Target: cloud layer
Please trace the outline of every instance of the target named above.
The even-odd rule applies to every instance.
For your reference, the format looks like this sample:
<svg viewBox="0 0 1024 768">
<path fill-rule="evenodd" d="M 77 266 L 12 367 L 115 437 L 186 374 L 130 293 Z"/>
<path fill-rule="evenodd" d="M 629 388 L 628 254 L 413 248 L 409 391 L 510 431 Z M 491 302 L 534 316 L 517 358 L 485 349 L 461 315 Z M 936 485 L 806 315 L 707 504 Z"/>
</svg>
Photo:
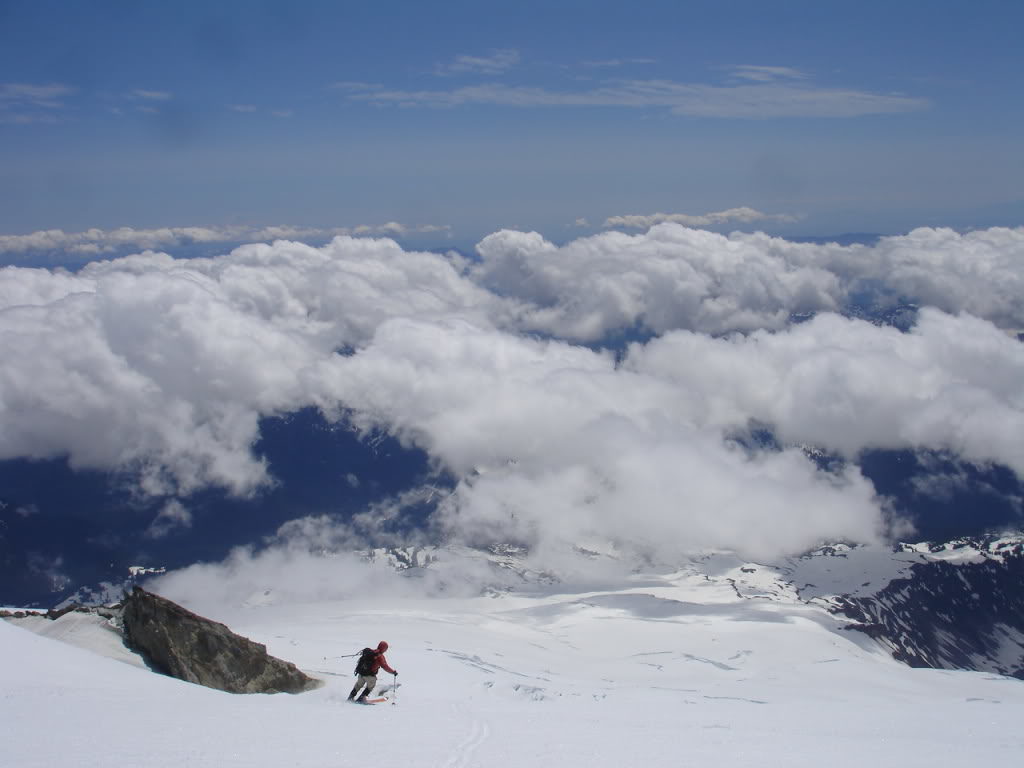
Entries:
<svg viewBox="0 0 1024 768">
<path fill-rule="evenodd" d="M 58 120 L 64 106 L 63 99 L 74 93 L 74 89 L 66 85 L 55 83 L 42 84 L 22 83 L 0 83 L 0 124 L 19 124 L 24 125 L 41 122 L 54 122 Z"/>
<path fill-rule="evenodd" d="M 762 556 L 807 547 L 826 536 L 872 540 L 882 525 L 868 484 L 854 470 L 838 476 L 821 473 L 798 449 L 753 457 L 724 438 L 719 426 L 702 423 L 696 399 L 669 379 L 618 366 L 612 356 L 557 342 L 539 342 L 465 324 L 393 320 L 380 326 L 372 344 L 358 355 L 339 360 L 323 373 L 333 379 L 327 387 L 356 412 L 359 425 L 386 427 L 428 451 L 463 480 L 439 519 L 446 531 L 481 543 L 511 540 L 539 548 L 612 541 L 660 555 L 725 543 Z"/>
<path fill-rule="evenodd" d="M 184 492 L 214 483 L 244 495 L 268 480 L 263 463 L 251 455 L 260 416 L 290 411 L 314 400 L 303 378 L 310 368 L 341 349 L 364 344 L 381 321 L 396 314 L 426 316 L 467 310 L 492 299 L 480 289 L 461 279 L 450 263 L 440 256 L 403 252 L 393 241 L 339 237 L 323 249 L 281 241 L 272 246 L 249 245 L 218 259 L 175 260 L 164 254 L 148 253 L 89 265 L 76 274 L 17 268 L 0 269 L 0 355 L 19 362 L 0 371 L 0 458 L 68 455 L 73 466 L 131 470 L 150 493 Z"/>
<path fill-rule="evenodd" d="M 489 75 L 500 74 L 515 66 L 520 60 L 519 52 L 513 49 L 501 49 L 493 51 L 490 55 L 484 56 L 460 55 L 447 65 L 440 65 L 435 68 L 435 74 L 443 76 L 458 74 L 485 74 Z"/>
<path fill-rule="evenodd" d="M 432 519 L 434 534 L 473 543 L 516 540 L 556 562 L 575 545 L 665 560 L 684 550 L 726 546 L 756 558 L 800 551 L 826 539 L 872 540 L 886 531 L 882 504 L 855 464 L 860 450 L 877 447 L 942 449 L 977 463 L 999 462 L 1024 477 L 1024 346 L 1002 329 L 1024 327 L 1024 230 L 995 229 L 963 235 L 947 230 L 918 230 L 871 247 L 797 244 L 761 235 L 720 235 L 664 222 L 637 236 L 610 231 L 557 246 L 535 233 L 499 231 L 479 243 L 477 260 L 404 250 L 392 240 L 339 236 L 321 248 L 284 240 L 240 247 L 219 258 L 184 260 L 153 251 L 89 264 L 76 273 L 8 267 L 0 275 L 0 458 L 67 456 L 72 465 L 128 473 L 143 492 L 168 498 L 150 532 L 156 538 L 191 523 L 187 495 L 211 485 L 245 496 L 274 481 L 254 450 L 260 418 L 313 406 L 364 431 L 383 430 L 424 451 L 457 482 Z M 909 333 L 838 315 L 869 295 L 882 302 L 898 297 L 926 304 Z M 841 471 L 822 472 L 797 445 L 815 445 L 851 459 Z M 756 451 L 743 437 L 752 424 L 766 424 L 788 448 Z M 613 352 L 580 345 L 624 332 L 645 340 Z M 384 506 L 366 512 L 367 520 L 390 514 Z M 817 314 L 810 322 L 792 323 L 799 313 Z"/>
<path fill-rule="evenodd" d="M 799 217 L 787 214 L 767 214 L 748 207 L 739 207 L 723 211 L 697 215 L 656 213 L 649 215 L 626 215 L 607 217 L 603 227 L 615 228 L 648 229 L 656 224 L 671 222 L 694 228 L 721 226 L 726 223 L 734 221 L 747 224 L 757 222 L 795 222 Z"/>
<path fill-rule="evenodd" d="M 746 67 L 737 70 L 736 82 L 722 85 L 684 82 L 662 79 L 612 79 L 587 89 L 557 90 L 542 86 L 485 83 L 445 89 L 404 90 L 379 87 L 349 90 L 349 100 L 406 107 L 451 107 L 482 105 L 526 108 L 547 107 L 601 107 L 666 109 L 673 114 L 697 117 L 755 119 L 792 117 L 847 118 L 873 114 L 902 113 L 921 110 L 930 106 L 926 99 L 899 94 L 881 93 L 816 85 L 794 71 L 781 67 Z M 501 71 L 476 68 L 476 72 Z"/>
<path fill-rule="evenodd" d="M 670 223 L 658 224 L 639 236 L 610 232 L 556 246 L 535 233 L 503 231 L 488 236 L 477 247 L 481 259 L 472 276 L 492 291 L 523 302 L 522 327 L 566 338 L 592 342 L 611 332 L 640 328 L 659 334 L 675 328 L 715 334 L 785 327 L 794 313 L 846 310 L 858 302 L 881 303 L 905 300 L 937 307 L 951 313 L 968 312 L 1005 328 L 1024 328 L 1024 229 L 993 228 L 962 235 L 948 229 L 919 229 L 903 236 L 882 238 L 876 246 L 794 243 L 760 233 L 723 235 Z M 729 211 L 707 216 L 724 217 Z"/>
<path fill-rule="evenodd" d="M 249 227 L 167 227 L 152 229 L 140 229 L 125 227 L 108 230 L 95 228 L 75 233 L 69 233 L 62 230 L 43 230 L 24 235 L 0 235 L 0 253 L 22 253 L 34 251 L 64 251 L 76 254 L 95 255 L 111 253 L 127 248 L 156 249 L 191 243 L 247 242 L 264 242 L 282 239 L 296 240 L 328 238 L 340 235 L 383 235 L 398 237 L 411 233 L 434 233 L 451 231 L 449 225 L 427 225 L 408 227 L 398 222 L 391 221 L 380 225 L 359 225 L 354 227 L 324 228 L 284 226 Z"/>
</svg>

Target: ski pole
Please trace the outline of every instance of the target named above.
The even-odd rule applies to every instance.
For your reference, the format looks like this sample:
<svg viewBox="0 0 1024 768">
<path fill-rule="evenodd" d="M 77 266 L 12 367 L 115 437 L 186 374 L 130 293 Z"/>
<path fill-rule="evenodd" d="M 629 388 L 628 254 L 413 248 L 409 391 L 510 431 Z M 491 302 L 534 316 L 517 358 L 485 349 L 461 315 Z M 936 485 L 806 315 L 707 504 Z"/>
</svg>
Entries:
<svg viewBox="0 0 1024 768">
<path fill-rule="evenodd" d="M 397 693 L 398 689 L 397 678 L 397 673 L 393 673 L 394 693 L 392 700 L 392 706 L 397 705 Z"/>
</svg>

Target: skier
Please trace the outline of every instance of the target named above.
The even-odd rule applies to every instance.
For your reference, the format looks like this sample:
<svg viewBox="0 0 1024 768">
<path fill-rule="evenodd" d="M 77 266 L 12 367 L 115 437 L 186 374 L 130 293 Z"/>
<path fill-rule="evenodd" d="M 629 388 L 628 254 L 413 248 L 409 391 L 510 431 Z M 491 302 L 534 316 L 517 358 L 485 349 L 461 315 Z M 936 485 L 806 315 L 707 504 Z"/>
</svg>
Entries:
<svg viewBox="0 0 1024 768">
<path fill-rule="evenodd" d="M 397 677 L 397 671 L 389 665 L 384 655 L 390 645 L 385 641 L 381 641 L 375 650 L 370 648 L 364 648 L 356 667 L 357 682 L 347 699 L 361 702 L 365 701 L 376 685 L 377 680 L 376 676 L 378 671 L 382 668 Z M 365 689 L 357 698 L 357 694 L 365 685 Z"/>
</svg>

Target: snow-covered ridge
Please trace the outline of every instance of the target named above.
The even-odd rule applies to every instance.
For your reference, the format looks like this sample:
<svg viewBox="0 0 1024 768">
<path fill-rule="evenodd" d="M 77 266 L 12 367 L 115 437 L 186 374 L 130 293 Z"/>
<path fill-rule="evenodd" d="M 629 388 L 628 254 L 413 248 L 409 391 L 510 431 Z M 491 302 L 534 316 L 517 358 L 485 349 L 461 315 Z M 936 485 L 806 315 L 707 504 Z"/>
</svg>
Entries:
<svg viewBox="0 0 1024 768">
<path fill-rule="evenodd" d="M 795 591 L 795 598 L 807 601 L 874 594 L 895 579 L 905 577 L 913 565 L 943 562 L 954 564 L 1004 563 L 1024 555 L 1024 534 L 1001 534 L 974 538 L 961 538 L 945 542 L 897 543 L 893 545 L 853 545 L 845 543 L 826 544 L 802 555 L 770 563 L 750 563 L 730 552 L 702 553 L 690 556 L 680 567 L 706 572 L 708 578 L 719 578 L 725 568 L 736 584 L 756 590 L 759 585 L 779 594 Z M 360 553 L 367 561 L 385 563 L 399 571 L 442 568 L 453 559 L 472 560 L 487 564 L 497 571 L 513 573 L 524 583 L 557 583 L 560 577 L 550 570 L 531 568 L 528 549 L 515 545 L 493 545 L 483 550 L 460 546 L 427 546 L 371 548 Z M 596 549 L 576 547 L 576 553 L 584 557 L 616 559 L 617 555 L 611 547 Z"/>
<path fill-rule="evenodd" d="M 980 670 L 1024 678 L 1024 577 L 1024 534 L 1003 534 L 938 543 L 899 543 L 892 546 L 833 544 L 775 563 L 751 563 L 731 553 L 708 553 L 692 557 L 673 578 L 672 599 L 696 606 L 724 602 L 723 594 L 782 605 L 815 607 L 838 626 L 865 632 L 898 659 L 914 666 Z M 518 547 L 494 547 L 486 551 L 461 549 L 460 556 L 480 559 L 497 574 L 512 574 L 520 585 L 547 585 L 557 590 L 558 575 L 528 568 L 528 552 Z M 437 567 L 453 555 L 451 549 L 370 549 L 364 557 L 403 570 Z M 643 594 L 658 595 L 657 587 Z"/>
<path fill-rule="evenodd" d="M 234 697 L 120 664 L 118 637 L 87 614 L 69 612 L 56 621 L 28 618 L 50 637 L 38 637 L 0 621 L 0 677 L 5 683 L 0 719 L 22 737 L 4 746 L 11 765 L 86 765 L 81 746 L 115 718 L 123 735 L 101 759 L 127 765 L 336 765 L 371 733 L 387 734 L 373 761 L 376 765 L 522 766 L 544 762 L 596 766 L 677 765 L 681 743 L 690 762 L 728 768 L 753 765 L 820 766 L 824 754 L 836 768 L 873 762 L 926 768 L 969 761 L 1006 762 L 1024 748 L 1015 726 L 1024 712 L 1024 687 L 1005 676 L 1020 659 L 1021 542 L 1014 536 L 937 546 L 855 547 L 836 545 L 778 563 L 754 563 L 727 552 L 702 553 L 673 568 L 635 572 L 606 583 L 575 584 L 529 568 L 529 553 L 522 549 L 397 548 L 365 551 L 368 566 L 395 567 L 412 579 L 490 574 L 498 588 L 473 596 L 357 596 L 345 600 L 292 602 L 271 586 L 215 617 L 325 682 L 324 687 L 297 697 Z M 354 652 L 385 638 L 392 645 L 387 658 L 402 676 L 380 680 L 398 705 L 369 708 L 347 704 Z M 953 651 L 962 653 L 961 666 L 1000 675 L 912 669 L 891 659 L 903 649 L 908 663 L 948 668 Z M 916 615 L 906 613 L 923 595 L 945 606 Z M 876 609 L 877 616 L 846 616 L 841 607 Z M 944 644 L 937 656 L 926 642 L 933 633 Z M 594 562 L 611 556 L 590 549 L 580 556 Z M 60 728 L 52 728 L 51 709 L 60 701 Z M 858 597 L 829 590 L 852 584 Z"/>
<path fill-rule="evenodd" d="M 708 552 L 693 555 L 674 565 L 630 570 L 612 547 L 592 545 L 575 548 L 575 558 L 586 565 L 609 565 L 618 576 L 582 578 L 535 565 L 527 548 L 506 544 L 477 549 L 463 546 L 421 546 L 372 548 L 357 554 L 367 565 L 399 573 L 437 598 L 480 594 L 496 598 L 573 594 L 579 606 L 635 610 L 653 617 L 702 612 L 739 602 L 751 605 L 743 611 L 760 617 L 756 603 L 812 616 L 834 630 L 861 630 L 895 658 L 915 666 L 979 670 L 1024 678 L 1024 602 L 1024 535 L 1009 534 L 937 543 L 899 543 L 892 546 L 829 544 L 800 556 L 769 563 L 750 562 L 730 552 Z M 296 600 L 295 594 L 270 583 L 242 599 L 244 607 L 268 609 Z M 136 572 L 125 585 L 107 585 L 77 593 L 83 603 L 111 602 L 119 598 L 124 586 L 148 574 Z M 342 555 L 324 553 L 325 559 Z"/>
<path fill-rule="evenodd" d="M 290 602 L 270 588 L 260 604 L 224 606 L 213 617 L 326 682 L 322 688 L 297 697 L 233 696 L 152 674 L 0 622 L 1 721 L 21 737 L 5 744 L 5 756 L 13 766 L 53 766 L 94 764 L 219 766 L 344 765 L 354 747 L 373 735 L 372 762 L 380 766 L 517 766 L 552 763 L 568 766 L 677 765 L 683 747 L 686 763 L 732 768 L 756 765 L 813 768 L 825 759 L 836 768 L 874 763 L 922 768 L 979 761 L 1011 763 L 1024 745 L 1016 725 L 1024 711 L 1024 687 L 1004 676 L 912 669 L 893 660 L 880 643 L 859 632 L 844 631 L 851 618 L 830 612 L 824 599 L 802 599 L 790 569 L 816 562 L 835 573 L 870 551 L 840 548 L 779 564 L 752 563 L 728 553 L 705 553 L 672 570 L 638 571 L 605 584 L 529 581 L 530 571 L 513 571 L 529 554 L 511 550 L 462 554 L 517 579 L 522 587 L 467 597 L 357 595 L 349 599 Z M 387 659 L 401 674 L 380 679 L 397 703 L 375 708 L 351 706 L 353 653 L 384 638 L 391 644 Z M 450 550 L 367 551 L 382 562 L 393 557 L 413 579 L 437 568 L 454 578 L 458 561 Z M 1015 558 L 979 563 L 924 562 L 924 567 L 960 573 L 973 568 L 1005 569 Z M 121 735 L 93 756 L 83 747 L 114 720 Z M 912 567 L 910 583 L 931 584 Z M 927 558 L 929 553 L 901 552 L 900 557 Z M 59 705 L 60 727 L 53 727 L 54 704 Z M 1011 650 L 1012 637 L 1002 635 L 1002 648 Z"/>
</svg>

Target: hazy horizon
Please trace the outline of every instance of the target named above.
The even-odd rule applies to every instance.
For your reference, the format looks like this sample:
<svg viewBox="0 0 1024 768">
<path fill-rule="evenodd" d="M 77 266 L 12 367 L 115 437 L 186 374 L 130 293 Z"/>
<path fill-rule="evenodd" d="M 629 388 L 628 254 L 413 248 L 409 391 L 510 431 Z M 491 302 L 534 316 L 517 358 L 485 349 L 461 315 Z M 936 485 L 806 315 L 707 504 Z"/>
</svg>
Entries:
<svg viewBox="0 0 1024 768">
<path fill-rule="evenodd" d="M 779 8 L 759 2 L 491 2 L 341 4 L 310 2 L 187 2 L 169 6 L 127 3 L 4 3 L 0 13 L 0 236 L 48 231 L 285 226 L 420 235 L 416 247 L 453 238 L 465 247 L 502 228 L 536 230 L 556 243 L 616 226 L 642 228 L 658 215 L 721 231 L 756 228 L 783 236 L 873 232 L 902 235 L 919 226 L 967 229 L 1024 224 L 1024 158 L 1019 141 L 1022 54 L 1015 33 L 1024 21 L 1024 8 L 1006 2 L 860 3 L 855 7 L 798 0 Z"/>
</svg>

